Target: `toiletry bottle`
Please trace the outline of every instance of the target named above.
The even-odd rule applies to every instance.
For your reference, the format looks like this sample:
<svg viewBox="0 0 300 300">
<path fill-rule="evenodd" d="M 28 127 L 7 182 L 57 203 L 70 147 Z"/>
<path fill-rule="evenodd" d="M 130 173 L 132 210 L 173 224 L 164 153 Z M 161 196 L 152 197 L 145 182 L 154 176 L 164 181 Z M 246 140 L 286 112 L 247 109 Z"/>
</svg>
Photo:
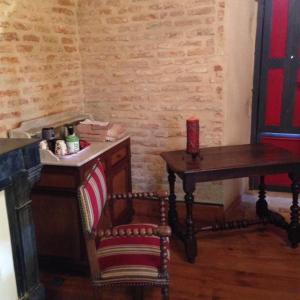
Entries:
<svg viewBox="0 0 300 300">
<path fill-rule="evenodd" d="M 69 134 L 66 138 L 66 142 L 68 150 L 68 153 L 71 154 L 78 152 L 80 149 L 79 137 L 75 134 L 73 126 L 68 126 L 68 134 Z"/>
</svg>

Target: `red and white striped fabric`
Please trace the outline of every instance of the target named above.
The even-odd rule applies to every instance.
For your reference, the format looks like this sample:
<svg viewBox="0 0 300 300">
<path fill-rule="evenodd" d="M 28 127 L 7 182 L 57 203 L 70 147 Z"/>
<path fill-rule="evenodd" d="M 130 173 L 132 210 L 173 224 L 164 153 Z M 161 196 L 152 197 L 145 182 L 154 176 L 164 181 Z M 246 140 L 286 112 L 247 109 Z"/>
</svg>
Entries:
<svg viewBox="0 0 300 300">
<path fill-rule="evenodd" d="M 89 232 L 96 230 L 99 221 L 104 207 L 107 200 L 107 190 L 106 179 L 103 165 L 98 161 L 87 179 L 84 183 L 80 188 L 80 195 L 81 207 L 83 211 L 84 222 L 87 230 Z"/>
<path fill-rule="evenodd" d="M 100 242 L 96 245 L 98 261 L 101 272 L 101 279 L 110 284 L 115 283 L 120 283 L 128 281 L 141 283 L 142 282 L 152 281 L 159 278 L 159 273 L 161 266 L 161 260 L 160 256 L 161 252 L 160 245 L 160 238 L 154 235 L 150 236 L 138 236 L 130 235 L 132 236 L 113 237 L 115 236 L 103 237 Z M 156 229 L 158 225 L 150 224 L 130 224 L 117 226 L 114 228 L 134 231 L 135 229 L 146 228 Z"/>
</svg>

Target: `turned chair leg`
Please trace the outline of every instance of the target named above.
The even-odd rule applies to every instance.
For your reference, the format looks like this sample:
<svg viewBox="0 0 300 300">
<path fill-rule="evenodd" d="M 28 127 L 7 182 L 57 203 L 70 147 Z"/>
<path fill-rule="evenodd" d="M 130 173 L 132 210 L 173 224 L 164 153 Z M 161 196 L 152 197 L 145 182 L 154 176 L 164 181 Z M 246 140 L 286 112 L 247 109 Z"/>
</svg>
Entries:
<svg viewBox="0 0 300 300">
<path fill-rule="evenodd" d="M 141 286 L 136 286 L 138 287 L 134 287 L 133 290 L 133 295 L 132 299 L 135 300 L 143 300 L 144 296 L 143 298 L 144 294 L 144 288 Z"/>
<path fill-rule="evenodd" d="M 162 287 L 161 289 L 163 300 L 169 300 L 169 287 L 167 286 Z"/>
</svg>

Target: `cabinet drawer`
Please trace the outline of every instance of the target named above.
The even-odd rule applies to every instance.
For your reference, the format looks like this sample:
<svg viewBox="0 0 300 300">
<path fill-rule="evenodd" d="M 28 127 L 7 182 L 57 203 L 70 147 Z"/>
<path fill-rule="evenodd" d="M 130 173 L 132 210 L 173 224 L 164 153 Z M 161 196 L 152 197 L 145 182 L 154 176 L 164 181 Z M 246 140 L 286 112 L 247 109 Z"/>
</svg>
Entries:
<svg viewBox="0 0 300 300">
<path fill-rule="evenodd" d="M 127 147 L 123 147 L 121 148 L 111 155 L 110 161 L 110 165 L 112 166 L 116 164 L 127 156 Z"/>
</svg>

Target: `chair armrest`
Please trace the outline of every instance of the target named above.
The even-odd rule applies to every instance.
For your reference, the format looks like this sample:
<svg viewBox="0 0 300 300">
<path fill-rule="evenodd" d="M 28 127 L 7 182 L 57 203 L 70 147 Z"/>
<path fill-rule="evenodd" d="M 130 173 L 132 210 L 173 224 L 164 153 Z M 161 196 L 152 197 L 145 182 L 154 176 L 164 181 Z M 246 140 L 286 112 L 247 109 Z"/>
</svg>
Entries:
<svg viewBox="0 0 300 300">
<path fill-rule="evenodd" d="M 154 228 L 146 228 L 141 227 L 143 228 L 134 228 L 133 230 L 129 228 L 126 229 L 126 230 L 122 228 L 113 228 L 104 230 L 100 230 L 98 235 L 100 238 L 113 236 L 116 237 L 120 237 L 139 236 L 147 236 L 158 235 L 158 228 L 152 229 Z"/>
<path fill-rule="evenodd" d="M 115 228 L 103 230 L 100 230 L 98 235 L 100 238 L 104 237 L 108 237 L 112 236 L 117 237 L 140 236 L 148 236 L 155 235 L 161 237 L 170 237 L 171 235 L 171 228 L 168 226 L 159 226 L 155 229 L 151 228 L 139 228 L 131 229 Z"/>
<path fill-rule="evenodd" d="M 168 200 L 168 195 L 167 193 L 162 191 L 163 192 L 142 192 L 126 193 L 112 194 L 108 195 L 108 200 L 112 200 L 127 199 L 141 199 L 152 200 L 156 200 L 160 202 L 160 222 L 163 226 L 167 224 L 166 213 L 166 206 L 165 204 Z"/>
<path fill-rule="evenodd" d="M 127 199 L 150 199 L 148 200 L 158 199 L 160 198 L 159 193 L 153 192 L 135 192 L 133 193 L 125 193 L 109 194 L 108 196 L 108 200 L 112 200 Z"/>
</svg>

